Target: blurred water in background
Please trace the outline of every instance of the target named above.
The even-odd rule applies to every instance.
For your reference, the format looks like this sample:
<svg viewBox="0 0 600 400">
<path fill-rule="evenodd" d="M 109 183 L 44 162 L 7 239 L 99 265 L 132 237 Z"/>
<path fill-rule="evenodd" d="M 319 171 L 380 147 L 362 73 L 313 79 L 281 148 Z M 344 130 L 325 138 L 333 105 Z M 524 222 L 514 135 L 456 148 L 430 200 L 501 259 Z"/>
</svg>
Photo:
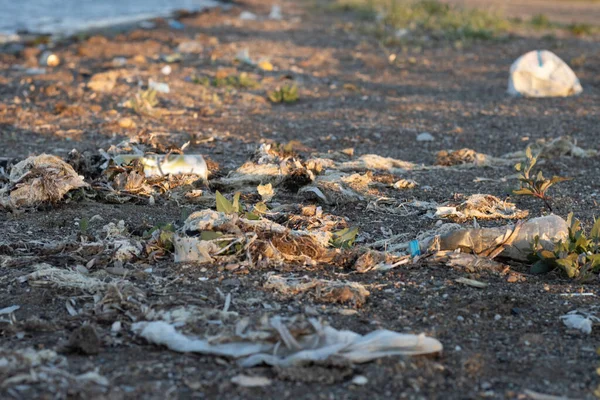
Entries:
<svg viewBox="0 0 600 400">
<path fill-rule="evenodd" d="M 217 5 L 218 1 L 210 0 L 0 0 L 0 33 L 9 34 L 19 30 L 23 30 L 36 33 L 71 34 L 82 30 L 138 21 L 159 16 L 167 16 L 175 10 L 184 9 L 192 11 Z"/>
</svg>

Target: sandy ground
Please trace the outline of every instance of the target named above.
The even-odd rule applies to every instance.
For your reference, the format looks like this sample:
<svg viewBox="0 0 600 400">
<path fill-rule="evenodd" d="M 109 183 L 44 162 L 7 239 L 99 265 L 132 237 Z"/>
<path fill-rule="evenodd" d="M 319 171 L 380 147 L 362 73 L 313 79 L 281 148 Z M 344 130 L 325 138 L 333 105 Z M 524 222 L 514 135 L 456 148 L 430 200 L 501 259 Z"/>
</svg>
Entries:
<svg viewBox="0 0 600 400">
<path fill-rule="evenodd" d="M 159 22 L 157 28 L 69 41 L 53 49 L 63 63 L 43 74 L 29 75 L 26 68 L 38 68 L 39 51 L 31 46 L 14 54 L 0 53 L 0 162 L 4 168 L 27 156 L 45 152 L 69 159 L 93 188 L 71 192 L 63 201 L 16 212 L 0 211 L 0 307 L 21 306 L 14 312 L 0 315 L 0 361 L 0 381 L 0 398 L 103 398 L 107 399 L 222 398 L 296 398 L 527 399 L 529 391 L 590 400 L 597 385 L 599 331 L 588 334 L 565 327 L 559 316 L 576 309 L 595 310 L 599 293 L 597 276 L 587 283 L 571 281 L 558 273 L 531 275 L 528 265 L 504 260 L 509 269 L 470 272 L 438 263 L 406 264 L 384 272 L 356 273 L 356 256 L 347 253 L 346 259 L 309 265 L 291 261 L 277 265 L 219 262 L 203 265 L 173 263 L 173 255 L 145 249 L 136 257 L 118 263 L 103 226 L 123 220 L 130 239 L 149 244 L 148 229 L 170 223 L 179 229 L 189 213 L 214 206 L 213 191 L 218 188 L 231 196 L 217 181 L 248 160 L 260 144 L 293 142 L 302 161 L 314 154 L 354 149 L 353 159 L 371 153 L 430 167 L 439 150 L 469 148 L 498 158 L 540 140 L 571 135 L 583 149 L 598 150 L 600 83 L 600 46 L 594 38 L 516 36 L 504 41 L 468 43 L 458 49 L 449 42 L 383 47 L 349 14 L 329 14 L 311 3 L 284 2 L 282 21 L 267 20 L 270 4 L 251 2 L 242 7 L 181 17 L 185 30 L 174 30 Z M 177 353 L 139 338 L 132 330 L 132 323 L 183 307 L 191 316 L 177 329 L 203 338 L 231 332 L 239 319 L 298 315 L 317 318 L 334 327 L 366 334 L 378 328 L 408 333 L 424 333 L 443 343 L 443 353 L 428 357 L 388 357 L 364 364 L 318 363 L 290 368 L 242 368 L 231 357 Z M 517 184 L 511 164 L 486 167 L 370 171 L 369 179 L 379 182 L 365 198 L 322 205 L 295 192 L 297 186 L 281 186 L 272 204 L 295 206 L 297 211 L 277 217 L 280 224 L 323 223 L 301 215 L 301 207 L 320 205 L 326 218 L 360 229 L 356 248 L 402 234 L 408 240 L 439 222 L 409 205 L 416 200 L 458 204 L 474 193 L 487 193 L 513 202 L 533 218 L 550 213 L 540 200 L 510 196 Z M 163 154 L 189 141 L 186 154 L 201 154 L 212 160 L 208 186 L 201 182 L 149 196 L 106 191 L 114 184 L 98 169 L 98 152 L 129 138 Z M 579 97 L 547 99 L 510 98 L 506 93 L 509 64 L 525 51 L 547 47 L 572 64 L 585 90 Z M 553 212 L 563 217 L 573 211 L 588 230 L 595 215 L 600 191 L 598 158 L 577 158 L 564 155 L 547 158 L 542 166 L 545 174 L 573 177 L 551 189 Z M 360 283 L 371 292 L 364 303 L 345 298 L 335 302 L 316 295 L 283 295 L 265 286 L 270 273 Z M 124 105 L 151 79 L 170 84 L 170 93 L 158 95 L 157 114 L 141 114 Z M 32 275 L 41 263 L 105 283 L 95 287 L 73 287 L 54 278 Z M 225 76 L 245 72 L 260 84 L 256 88 L 194 84 L 194 77 L 214 79 L 220 69 Z M 300 101 L 290 104 L 270 104 L 265 95 L 288 80 L 298 85 Z M 168 76 L 160 72 L 167 64 L 159 56 L 173 54 L 181 42 L 197 41 L 197 53 L 184 54 Z M 269 58 L 275 71 L 265 71 L 234 61 L 239 51 L 248 48 L 251 59 Z M 266 377 L 271 381 L 265 387 L 247 388 L 234 383 L 239 374 Z M 116 77 L 105 92 L 91 89 L 101 73 Z M 489 284 L 483 290 L 455 282 L 466 276 Z M 390 183 L 411 178 L 420 186 L 397 190 Z M 242 21 L 238 15 L 248 9 L 260 16 L 258 21 Z M 75 147 L 89 166 L 67 156 Z M 415 137 L 426 131 L 435 140 L 421 143 Z M 249 205 L 259 200 L 257 192 L 242 196 Z M 389 208 L 375 207 L 379 198 L 388 197 Z M 191 189 L 204 191 L 199 198 L 184 197 Z M 479 221 L 482 226 L 503 225 L 503 221 Z M 35 357 L 24 357 L 25 349 L 33 349 Z"/>
</svg>

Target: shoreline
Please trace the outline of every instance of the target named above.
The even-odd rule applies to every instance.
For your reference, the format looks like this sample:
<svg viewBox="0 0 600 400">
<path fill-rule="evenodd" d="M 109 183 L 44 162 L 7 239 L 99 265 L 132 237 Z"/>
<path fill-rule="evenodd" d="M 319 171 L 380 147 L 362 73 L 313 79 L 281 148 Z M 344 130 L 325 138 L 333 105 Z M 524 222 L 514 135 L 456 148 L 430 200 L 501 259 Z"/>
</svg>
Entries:
<svg viewBox="0 0 600 400">
<path fill-rule="evenodd" d="M 142 23 L 147 22 L 152 23 L 153 20 L 160 19 L 177 19 L 178 15 L 184 14 L 189 15 L 194 15 L 215 8 L 220 7 L 225 10 L 232 5 L 215 0 L 204 0 L 205 4 L 196 8 L 188 9 L 177 8 L 168 12 L 144 13 L 127 16 L 104 18 L 93 20 L 75 21 L 67 19 L 59 23 L 51 24 L 46 24 L 47 29 L 42 29 L 39 31 L 30 31 L 0 32 L 0 47 L 10 46 L 16 44 L 23 44 L 41 37 L 48 37 L 53 42 L 57 42 L 71 38 L 84 34 L 97 34 L 102 33 L 106 34 L 114 32 L 122 32 L 133 28 L 152 29 L 155 27 L 144 27 Z M 66 25 L 71 26 L 66 29 Z"/>
</svg>

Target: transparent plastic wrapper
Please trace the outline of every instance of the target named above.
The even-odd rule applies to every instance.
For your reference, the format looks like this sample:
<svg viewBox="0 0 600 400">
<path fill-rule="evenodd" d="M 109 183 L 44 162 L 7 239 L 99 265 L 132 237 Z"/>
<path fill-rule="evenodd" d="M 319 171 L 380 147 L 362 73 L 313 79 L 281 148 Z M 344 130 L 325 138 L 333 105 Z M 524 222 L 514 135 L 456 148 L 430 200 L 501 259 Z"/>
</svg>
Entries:
<svg viewBox="0 0 600 400">
<path fill-rule="evenodd" d="M 508 93 L 513 96 L 536 97 L 564 97 L 578 94 L 583 91 L 579 80 L 573 71 L 565 62 L 552 52 L 545 50 L 536 50 L 527 53 L 518 58 L 511 66 L 508 87 Z"/>
<path fill-rule="evenodd" d="M 412 255 L 418 255 L 425 251 L 438 239 L 439 250 L 451 250 L 462 249 L 476 254 L 480 254 L 499 245 L 514 232 L 515 226 L 505 226 L 503 227 L 462 229 L 453 231 L 438 237 L 432 237 L 419 242 L 414 241 L 410 242 L 409 247 Z M 537 236 L 539 239 L 539 245 L 548 250 L 553 250 L 555 242 L 565 239 L 568 235 L 568 225 L 564 219 L 555 215 L 550 215 L 542 217 L 535 218 L 525 222 L 520 226 L 515 237 L 511 238 L 510 245 L 505 246 L 499 256 L 516 260 L 525 261 L 531 252 L 532 244 Z"/>
<path fill-rule="evenodd" d="M 139 160 L 144 167 L 144 174 L 149 177 L 152 176 L 161 176 L 169 174 L 190 174 L 197 175 L 206 181 L 208 178 L 208 168 L 204 158 L 200 155 L 188 155 L 173 154 L 169 155 L 118 155 L 113 157 L 114 162 L 119 165 L 126 165 L 135 160 Z"/>
</svg>

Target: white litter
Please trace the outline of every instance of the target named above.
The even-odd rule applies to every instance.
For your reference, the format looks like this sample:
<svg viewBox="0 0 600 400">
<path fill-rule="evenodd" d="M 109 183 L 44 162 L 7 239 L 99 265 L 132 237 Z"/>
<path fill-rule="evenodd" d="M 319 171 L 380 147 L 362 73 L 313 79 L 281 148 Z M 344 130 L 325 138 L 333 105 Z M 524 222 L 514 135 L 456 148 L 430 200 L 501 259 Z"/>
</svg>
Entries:
<svg viewBox="0 0 600 400">
<path fill-rule="evenodd" d="M 181 155 L 177 154 L 165 155 L 140 155 L 134 154 L 128 155 L 124 154 L 115 156 L 111 159 L 118 165 L 126 165 L 135 160 L 139 160 L 144 167 L 144 173 L 147 177 L 156 176 L 163 176 L 169 174 L 175 175 L 178 174 L 187 174 L 196 175 L 205 180 L 208 180 L 208 168 L 204 158 L 200 155 Z"/>
<path fill-rule="evenodd" d="M 11 306 L 0 309 L 0 315 L 10 314 L 19 309 L 20 309 L 20 306 L 18 305 L 14 305 L 12 306 Z"/>
<path fill-rule="evenodd" d="M 155 90 L 156 92 L 163 93 L 167 94 L 170 93 L 170 88 L 168 84 L 155 81 L 151 79 L 150 79 L 148 83 L 148 87 L 151 89 Z"/>
<path fill-rule="evenodd" d="M 578 94 L 583 91 L 579 80 L 573 71 L 565 62 L 552 52 L 545 50 L 536 50 L 527 53 L 518 58 L 511 66 L 508 87 L 508 93 L 514 96 L 537 97 L 564 97 Z"/>
<path fill-rule="evenodd" d="M 278 5 L 273 5 L 271 9 L 270 13 L 268 17 L 270 19 L 277 20 L 281 20 L 282 18 L 282 14 L 281 7 Z"/>
<path fill-rule="evenodd" d="M 257 15 L 251 12 L 247 11 L 243 11 L 242 13 L 241 11 L 239 18 L 242 20 L 257 20 Z"/>
<path fill-rule="evenodd" d="M 270 385 L 272 382 L 271 380 L 265 377 L 259 376 L 250 376 L 241 374 L 232 378 L 231 381 L 233 383 L 243 387 L 262 387 Z"/>
<path fill-rule="evenodd" d="M 416 140 L 419 142 L 427 142 L 434 141 L 434 136 L 427 132 L 424 132 L 417 135 Z"/>
<path fill-rule="evenodd" d="M 560 317 L 563 322 L 568 328 L 575 329 L 579 330 L 587 334 L 591 334 L 592 328 L 594 322 L 600 322 L 600 318 L 588 313 L 577 310 L 574 310 Z"/>
<path fill-rule="evenodd" d="M 170 75 L 172 71 L 172 67 L 170 65 L 166 65 L 161 69 L 161 73 L 164 75 Z"/>
<path fill-rule="evenodd" d="M 133 332 L 154 344 L 161 345 L 178 352 L 191 352 L 240 358 L 239 364 L 244 367 L 251 367 L 263 364 L 285 367 L 305 364 L 307 362 L 335 360 L 343 360 L 354 363 L 364 363 L 378 358 L 395 355 L 422 355 L 442 352 L 443 346 L 439 341 L 424 335 L 404 334 L 386 330 L 376 330 L 364 336 L 348 330 L 339 330 L 323 325 L 315 319 L 308 320 L 313 329 L 293 330 L 288 329 L 280 317 L 272 317 L 268 322 L 275 336 L 261 338 L 251 342 L 238 338 L 239 342 L 232 342 L 212 344 L 208 341 L 184 335 L 176 331 L 174 326 L 163 321 L 137 322 L 132 325 Z"/>
<path fill-rule="evenodd" d="M 353 377 L 352 382 L 353 384 L 357 385 L 362 386 L 368 383 L 368 379 L 365 376 L 361 375 L 357 375 Z"/>
</svg>

